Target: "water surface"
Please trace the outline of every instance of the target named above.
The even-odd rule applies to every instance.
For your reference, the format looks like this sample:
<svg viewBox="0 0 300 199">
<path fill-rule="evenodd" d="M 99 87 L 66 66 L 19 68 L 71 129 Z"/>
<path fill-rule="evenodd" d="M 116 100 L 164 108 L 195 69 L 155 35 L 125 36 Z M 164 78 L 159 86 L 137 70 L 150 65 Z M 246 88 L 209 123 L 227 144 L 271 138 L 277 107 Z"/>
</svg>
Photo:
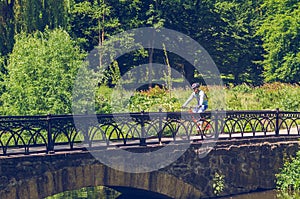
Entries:
<svg viewBox="0 0 300 199">
<path fill-rule="evenodd" d="M 46 199 L 137 199 L 135 198 L 140 199 L 141 197 L 130 196 L 125 196 L 123 195 L 119 192 L 113 189 L 101 186 L 96 186 L 98 187 L 86 187 L 81 189 L 63 192 L 52 196 L 47 197 Z M 300 193 L 292 195 L 290 194 L 280 192 L 276 190 L 267 190 L 269 191 L 254 192 L 250 193 L 231 196 L 225 197 L 219 197 L 219 199 L 300 199 Z M 153 195 L 153 197 L 146 197 L 149 198 L 153 198 L 157 199 L 161 197 Z"/>
</svg>

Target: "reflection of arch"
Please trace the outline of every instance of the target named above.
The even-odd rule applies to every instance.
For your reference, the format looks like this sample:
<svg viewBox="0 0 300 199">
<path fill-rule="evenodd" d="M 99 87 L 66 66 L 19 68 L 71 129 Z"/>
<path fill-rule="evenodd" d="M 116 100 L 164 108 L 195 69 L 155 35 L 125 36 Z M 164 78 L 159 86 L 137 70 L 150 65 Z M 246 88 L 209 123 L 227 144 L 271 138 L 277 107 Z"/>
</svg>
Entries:
<svg viewBox="0 0 300 199">
<path fill-rule="evenodd" d="M 115 188 L 129 187 L 149 191 L 167 196 L 171 198 L 199 198 L 202 194 L 199 190 L 177 178 L 176 177 L 163 172 L 157 171 L 149 173 L 127 173 L 112 169 L 99 163 L 96 164 L 86 164 L 75 167 L 68 167 L 54 171 L 47 171 L 41 176 L 34 177 L 28 180 L 20 179 L 20 181 L 16 183 L 14 187 L 9 187 L 4 191 L 0 191 L 0 198 L 23 198 L 38 199 L 66 191 L 75 190 L 85 187 L 92 186 L 105 186 Z"/>
<path fill-rule="evenodd" d="M 109 188 L 111 188 L 121 193 L 122 194 L 118 196 L 117 199 L 141 198 L 146 199 L 172 199 L 172 198 L 165 195 L 164 195 L 157 193 L 145 190 L 133 188 L 131 187 L 113 186 L 109 186 Z"/>
</svg>

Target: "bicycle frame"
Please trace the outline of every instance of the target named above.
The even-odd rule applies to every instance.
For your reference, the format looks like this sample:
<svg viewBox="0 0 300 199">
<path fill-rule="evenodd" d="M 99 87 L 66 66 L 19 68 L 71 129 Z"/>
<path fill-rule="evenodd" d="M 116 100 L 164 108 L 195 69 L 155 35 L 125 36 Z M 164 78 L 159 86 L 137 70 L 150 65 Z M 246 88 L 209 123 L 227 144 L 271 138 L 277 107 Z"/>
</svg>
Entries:
<svg viewBox="0 0 300 199">
<path fill-rule="evenodd" d="M 203 117 L 201 117 L 201 113 L 199 113 L 200 116 L 197 120 L 194 115 L 198 113 L 193 112 L 193 108 L 196 108 L 194 107 L 190 107 L 186 109 L 188 109 L 188 113 L 192 114 L 191 115 L 192 121 L 195 123 L 198 136 L 199 135 L 201 135 L 202 139 L 204 135 L 206 137 L 211 137 L 212 132 L 213 130 L 211 125 L 209 121 L 205 120 L 207 119 Z"/>
</svg>

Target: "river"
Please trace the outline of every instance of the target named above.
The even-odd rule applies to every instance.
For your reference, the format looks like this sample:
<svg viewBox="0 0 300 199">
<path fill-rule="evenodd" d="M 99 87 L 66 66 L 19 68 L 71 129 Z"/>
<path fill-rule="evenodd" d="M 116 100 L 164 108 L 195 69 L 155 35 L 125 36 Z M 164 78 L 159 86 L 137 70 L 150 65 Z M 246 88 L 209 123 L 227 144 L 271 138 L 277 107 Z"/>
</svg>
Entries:
<svg viewBox="0 0 300 199">
<path fill-rule="evenodd" d="M 277 199 L 281 198 L 276 196 L 278 196 L 278 192 L 274 190 L 270 190 L 268 191 L 256 192 L 244 194 L 242 194 L 234 196 L 226 197 L 222 197 L 222 199 Z"/>
<path fill-rule="evenodd" d="M 300 193 L 298 192 L 299 193 L 290 194 L 286 192 L 282 192 L 275 190 L 269 190 L 267 191 L 255 192 L 251 193 L 236 195 L 237 196 L 222 197 L 219 199 L 300 199 Z"/>
<path fill-rule="evenodd" d="M 99 187 L 87 187 L 77 190 L 63 192 L 46 198 L 44 199 L 116 199 L 120 198 L 125 199 L 135 199 L 131 197 L 129 198 L 128 198 L 121 196 L 121 193 L 109 188 L 101 186 L 97 186 Z M 219 197 L 219 199 L 297 199 L 295 198 L 300 199 L 300 194 L 291 196 L 285 193 L 282 193 L 275 190 L 270 190 L 266 191 L 256 192 L 250 193 L 237 195 L 233 196 L 223 197 Z"/>
</svg>

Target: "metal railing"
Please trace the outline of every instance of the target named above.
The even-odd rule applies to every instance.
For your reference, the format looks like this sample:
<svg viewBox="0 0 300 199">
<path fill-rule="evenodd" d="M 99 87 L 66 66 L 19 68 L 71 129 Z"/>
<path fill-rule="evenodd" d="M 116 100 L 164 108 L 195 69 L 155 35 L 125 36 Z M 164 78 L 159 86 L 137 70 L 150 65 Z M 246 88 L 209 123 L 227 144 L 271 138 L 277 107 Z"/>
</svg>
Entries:
<svg viewBox="0 0 300 199">
<path fill-rule="evenodd" d="M 132 145 L 144 146 L 154 144 L 160 144 L 172 142 L 191 142 L 209 139 L 215 140 L 220 139 L 233 139 L 257 137 L 280 136 L 299 136 L 300 112 L 295 112 L 279 111 L 278 109 L 274 111 L 212 111 L 199 114 L 184 112 L 151 112 L 129 113 L 86 115 L 57 115 L 35 116 L 6 116 L 0 117 L 0 156 L 16 154 L 47 153 L 62 151 L 95 149 L 113 147 L 134 146 Z M 202 124 L 202 129 L 198 129 L 198 122 Z M 197 123 L 191 118 L 199 118 Z"/>
</svg>

